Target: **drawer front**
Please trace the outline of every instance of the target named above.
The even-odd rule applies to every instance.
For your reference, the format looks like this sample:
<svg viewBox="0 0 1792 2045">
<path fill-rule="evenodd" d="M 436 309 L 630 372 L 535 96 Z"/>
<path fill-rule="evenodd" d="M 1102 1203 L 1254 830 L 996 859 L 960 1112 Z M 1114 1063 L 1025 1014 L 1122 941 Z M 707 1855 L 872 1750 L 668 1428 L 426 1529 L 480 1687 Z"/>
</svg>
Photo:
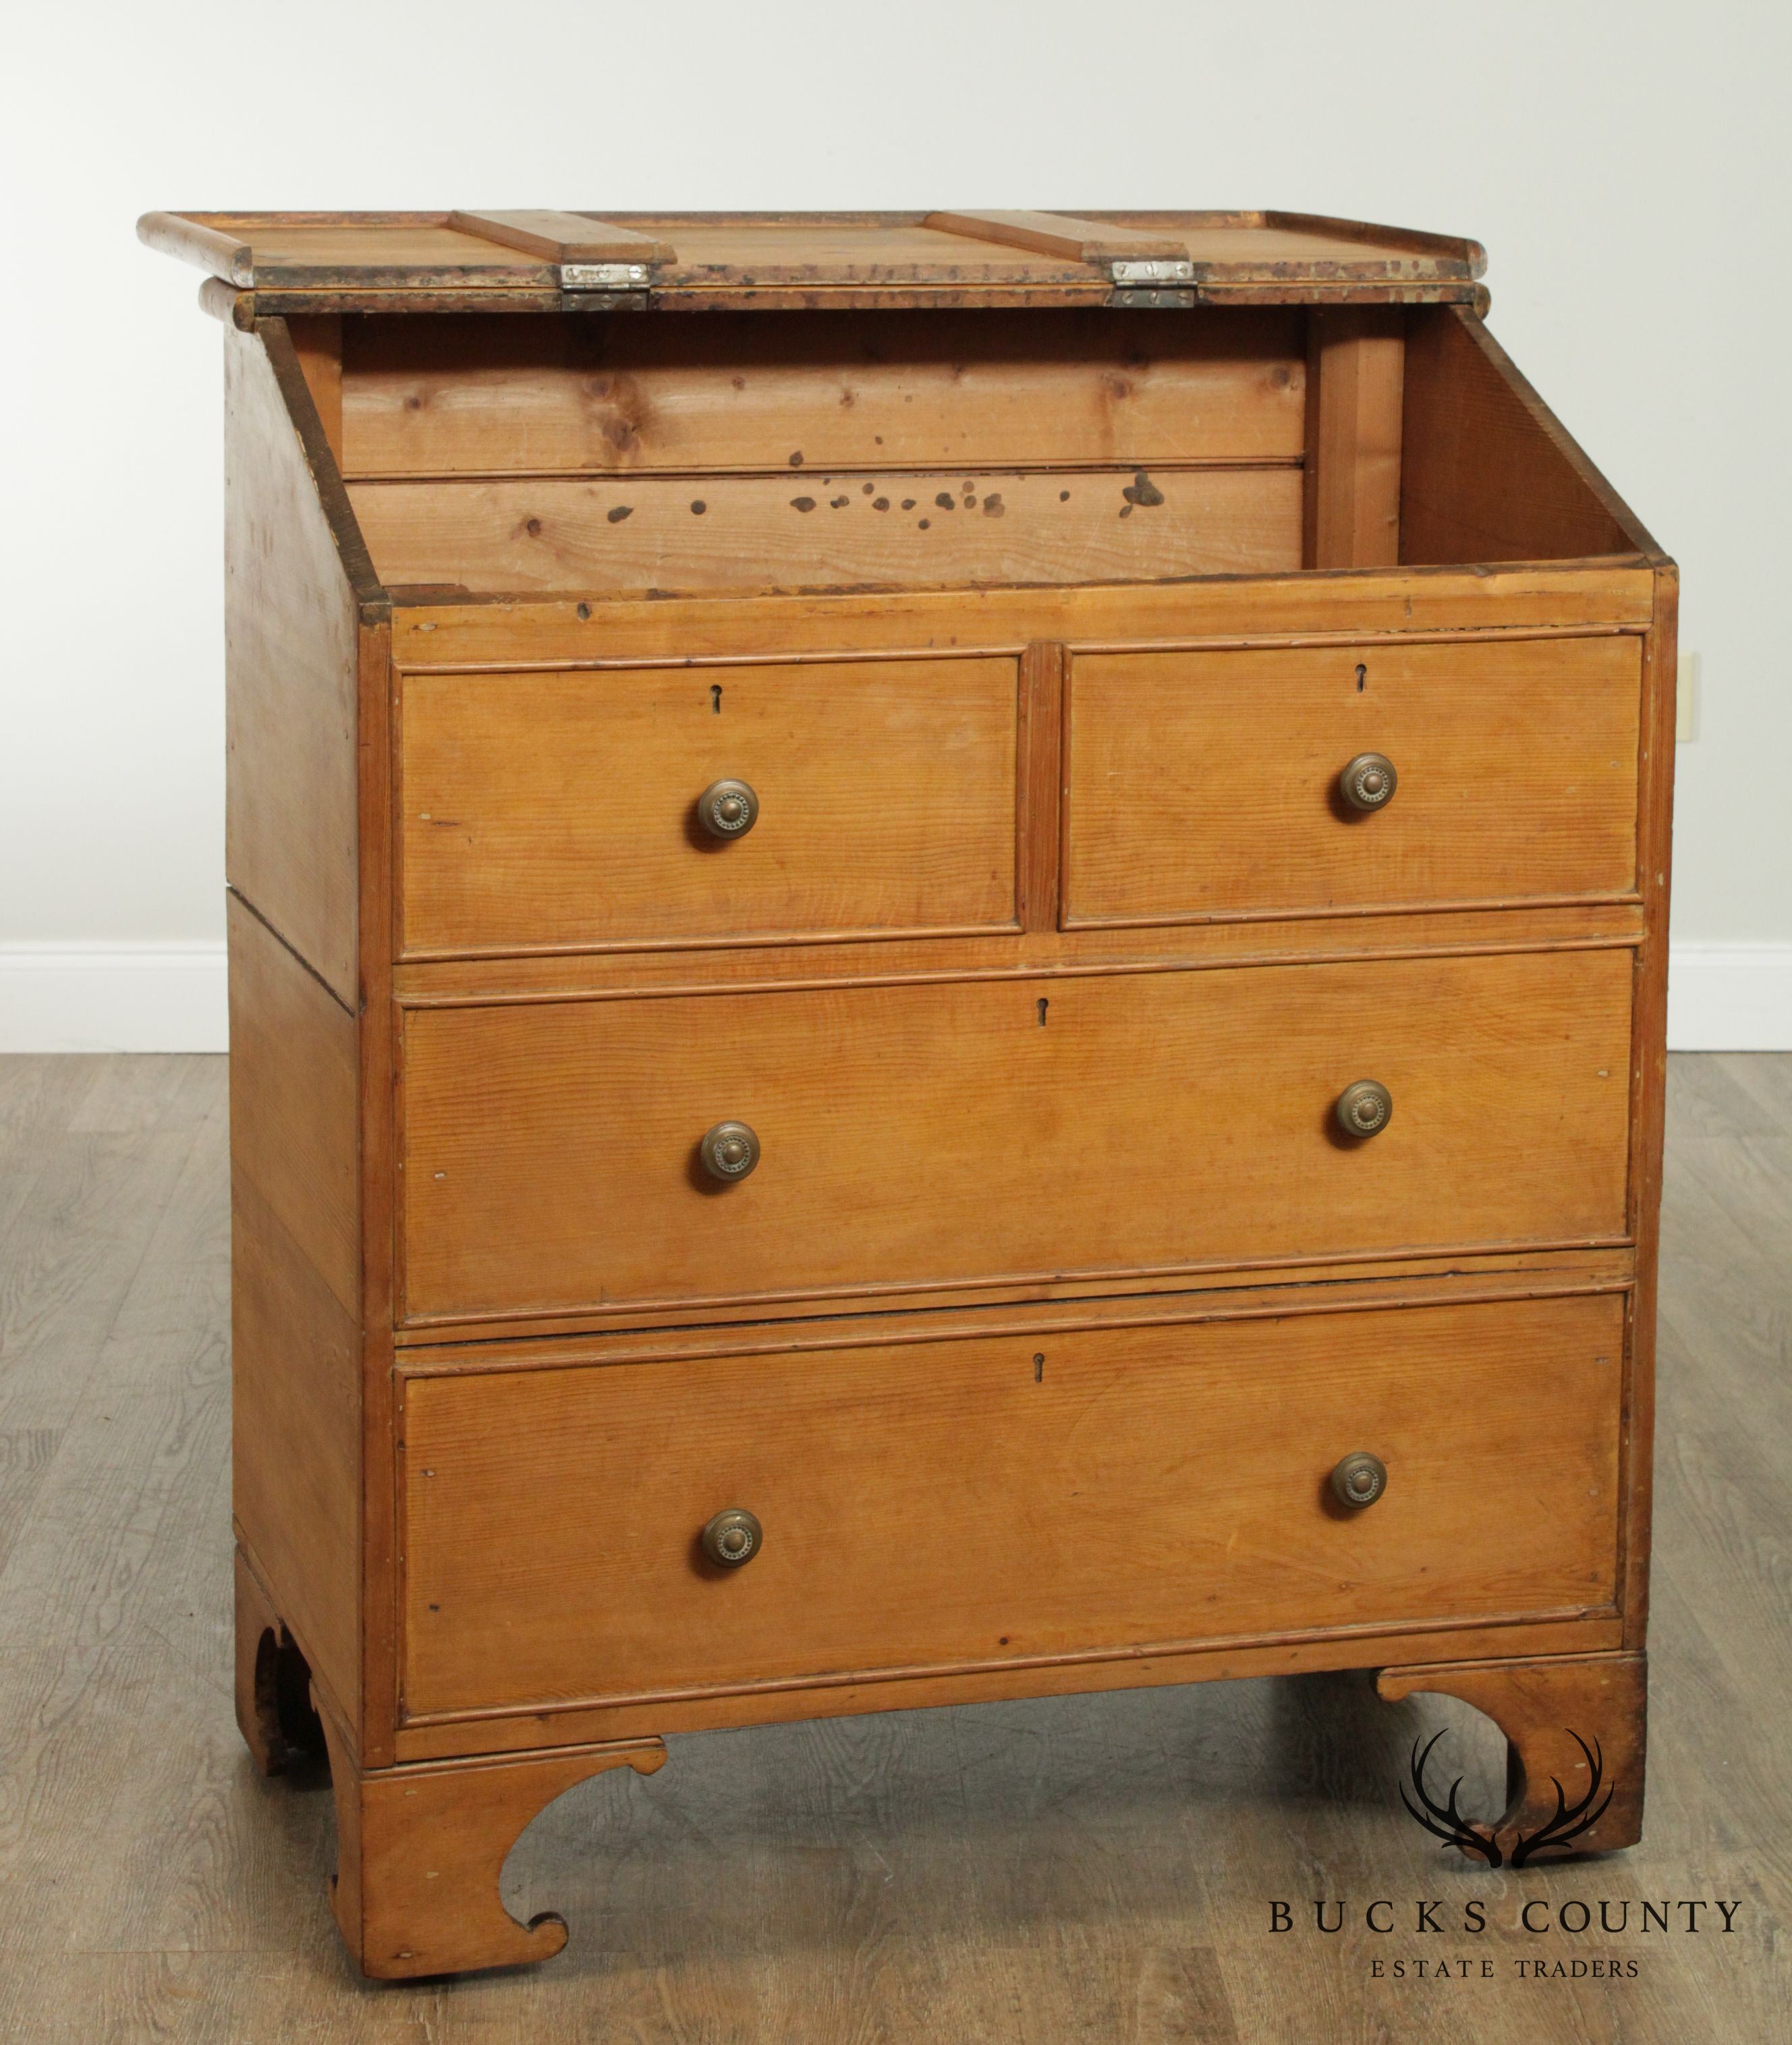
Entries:
<svg viewBox="0 0 1792 2045">
<path fill-rule="evenodd" d="M 1082 655 L 1073 662 L 1069 691 L 1063 918 L 1067 925 L 1146 923 L 1225 916 L 1629 895 L 1635 888 L 1641 641 L 1633 636 L 1405 645 L 1385 641 L 1318 649 Z M 1385 755 L 1396 769 L 1393 795 L 1378 809 L 1355 808 L 1340 788 L 1341 771 L 1364 753 Z"/>
<path fill-rule="evenodd" d="M 1012 928 L 1015 918 L 1019 660 L 1008 657 L 751 664 L 511 673 L 408 675 L 402 708 L 402 950 L 406 956 L 824 934 Z M 699 820 L 699 797 L 721 780 L 744 781 L 758 799 L 757 818 L 739 835 L 715 836 Z"/>
<path fill-rule="evenodd" d="M 412 1320 L 661 1302 L 689 1304 L 1472 1246 L 1613 1240 L 1624 1233 L 1631 953 L 1594 950 L 414 1010 L 404 1024 L 403 1284 Z M 750 1177 L 718 1184 L 698 1154 L 705 1132 L 730 1119 L 748 1124 L 761 1146 Z M 1366 1078 L 1389 1088 L 1392 1120 L 1368 1140 L 1345 1139 L 1332 1111 L 1343 1088 Z"/>
<path fill-rule="evenodd" d="M 411 1379 L 405 1392 L 405 1698 L 410 1716 L 891 1669 L 920 1670 L 1302 1630 L 1535 1616 L 1608 1607 L 1614 1597 L 1623 1303 L 1610 1296 L 863 1347 L 819 1355 L 724 1358 Z M 722 1571 L 703 1558 L 699 1531 L 730 1507 L 757 1515 L 764 1542 L 745 1567 Z M 1385 1492 L 1363 1511 L 1335 1503 L 1329 1476 L 1341 1458 L 1366 1450 L 1386 1465 Z"/>
</svg>

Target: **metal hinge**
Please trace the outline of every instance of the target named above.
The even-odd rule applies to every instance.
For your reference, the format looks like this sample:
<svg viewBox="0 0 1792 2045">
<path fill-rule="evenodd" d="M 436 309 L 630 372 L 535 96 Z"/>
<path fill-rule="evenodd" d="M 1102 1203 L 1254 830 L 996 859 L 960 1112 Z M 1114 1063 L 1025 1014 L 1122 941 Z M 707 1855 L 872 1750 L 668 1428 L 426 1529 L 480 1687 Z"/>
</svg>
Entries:
<svg viewBox="0 0 1792 2045">
<path fill-rule="evenodd" d="M 1189 260 L 1164 259 L 1150 260 L 1115 260 L 1111 266 L 1112 281 L 1117 286 L 1157 286 L 1193 283 L 1195 274 L 1193 262 Z"/>
<path fill-rule="evenodd" d="M 561 264 L 559 270 L 561 289 L 570 291 L 645 291 L 651 280 L 648 266 L 640 264 L 615 262 L 592 264 Z"/>
</svg>

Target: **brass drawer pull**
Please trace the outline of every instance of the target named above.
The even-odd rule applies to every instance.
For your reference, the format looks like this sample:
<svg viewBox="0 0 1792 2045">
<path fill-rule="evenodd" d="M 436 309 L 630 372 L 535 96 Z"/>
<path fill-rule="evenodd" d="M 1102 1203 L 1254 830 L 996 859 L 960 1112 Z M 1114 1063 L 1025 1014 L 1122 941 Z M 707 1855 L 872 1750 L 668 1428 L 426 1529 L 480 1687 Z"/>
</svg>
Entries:
<svg viewBox="0 0 1792 2045">
<path fill-rule="evenodd" d="M 731 1183 L 746 1177 L 755 1169 L 761 1157 L 761 1143 L 754 1130 L 743 1123 L 730 1120 L 715 1124 L 702 1138 L 699 1150 L 703 1168 L 712 1177 L 723 1183 Z"/>
<path fill-rule="evenodd" d="M 1350 1137 L 1364 1138 L 1377 1134 L 1387 1126 L 1392 1111 L 1391 1095 L 1385 1086 L 1371 1080 L 1362 1080 L 1346 1087 L 1335 1103 L 1335 1115 L 1340 1128 Z"/>
<path fill-rule="evenodd" d="M 731 1569 L 742 1567 L 758 1552 L 763 1540 L 762 1526 L 755 1515 L 745 1509 L 735 1508 L 719 1512 L 705 1524 L 701 1535 L 702 1546 L 710 1560 L 719 1568 Z"/>
<path fill-rule="evenodd" d="M 1393 797 L 1397 785 L 1397 772 L 1390 760 L 1378 753 L 1367 753 L 1357 756 L 1343 768 L 1339 778 L 1339 790 L 1345 801 L 1355 810 L 1370 812 L 1384 807 Z"/>
<path fill-rule="evenodd" d="M 1377 1502 L 1386 1489 L 1388 1474 L 1385 1466 L 1378 1457 L 1368 1452 L 1355 1452 L 1341 1459 L 1331 1473 L 1330 1485 L 1334 1496 L 1341 1504 L 1352 1509 L 1364 1509 Z"/>
<path fill-rule="evenodd" d="M 759 799 L 753 788 L 742 780 L 723 778 L 711 784 L 698 799 L 698 815 L 703 828 L 713 837 L 726 841 L 743 836 L 753 828 L 759 813 Z"/>
</svg>

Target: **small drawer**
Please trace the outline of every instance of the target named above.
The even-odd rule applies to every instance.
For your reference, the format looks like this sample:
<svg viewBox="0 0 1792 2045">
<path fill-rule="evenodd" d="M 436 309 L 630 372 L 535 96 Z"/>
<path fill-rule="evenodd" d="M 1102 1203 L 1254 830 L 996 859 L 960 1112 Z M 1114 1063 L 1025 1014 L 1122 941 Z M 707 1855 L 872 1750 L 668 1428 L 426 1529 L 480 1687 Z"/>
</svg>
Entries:
<svg viewBox="0 0 1792 2045">
<path fill-rule="evenodd" d="M 1012 656 L 884 660 L 741 663 L 506 673 L 410 673 L 403 683 L 400 749 L 402 957 L 1012 928 L 1015 919 L 1019 662 Z"/>
<path fill-rule="evenodd" d="M 1635 892 L 1641 641 L 1632 635 L 1407 645 L 1388 640 L 1320 648 L 1086 654 L 1074 659 L 1069 684 L 1063 901 L 1066 926 L 1145 924 L 1228 917 L 1605 899 Z"/>
<path fill-rule="evenodd" d="M 404 1301 L 414 1321 L 798 1298 L 1458 1248 L 1612 1241 L 1624 1235 L 1632 953 L 1581 951 L 668 996 L 421 1009 L 407 1014 L 403 1044 Z M 1357 1081 L 1385 1086 L 1393 1103 L 1386 1126 L 1346 1134 L 1337 1107 Z"/>
<path fill-rule="evenodd" d="M 1599 1612 L 1614 1599 L 1624 1322 L 1617 1296 L 878 1345 L 814 1355 L 755 1356 L 408 1378 L 403 1412 L 404 1698 L 410 1716 L 735 1688 L 850 1672 L 965 1667 L 1333 1628 L 1404 1628 Z M 719 1567 L 705 1550 L 703 1530 L 729 1512 L 758 1523 L 717 1550 L 746 1561 Z"/>
</svg>

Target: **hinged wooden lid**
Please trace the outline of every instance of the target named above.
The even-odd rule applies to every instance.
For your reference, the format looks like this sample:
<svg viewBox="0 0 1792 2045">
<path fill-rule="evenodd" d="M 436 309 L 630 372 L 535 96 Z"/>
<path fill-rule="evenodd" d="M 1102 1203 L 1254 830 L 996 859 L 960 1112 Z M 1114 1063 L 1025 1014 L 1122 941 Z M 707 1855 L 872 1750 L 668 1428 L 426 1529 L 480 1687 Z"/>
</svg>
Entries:
<svg viewBox="0 0 1792 2045">
<path fill-rule="evenodd" d="M 458 210 L 437 213 L 152 213 L 139 222 L 140 237 L 253 297 L 252 312 L 584 309 L 607 306 L 702 310 L 846 306 L 1476 302 L 1486 256 L 1472 241 L 1344 221 L 1279 213 L 1136 212 L 1069 215 L 1028 211 L 939 212 L 924 214 L 595 214 L 580 212 Z"/>
</svg>

